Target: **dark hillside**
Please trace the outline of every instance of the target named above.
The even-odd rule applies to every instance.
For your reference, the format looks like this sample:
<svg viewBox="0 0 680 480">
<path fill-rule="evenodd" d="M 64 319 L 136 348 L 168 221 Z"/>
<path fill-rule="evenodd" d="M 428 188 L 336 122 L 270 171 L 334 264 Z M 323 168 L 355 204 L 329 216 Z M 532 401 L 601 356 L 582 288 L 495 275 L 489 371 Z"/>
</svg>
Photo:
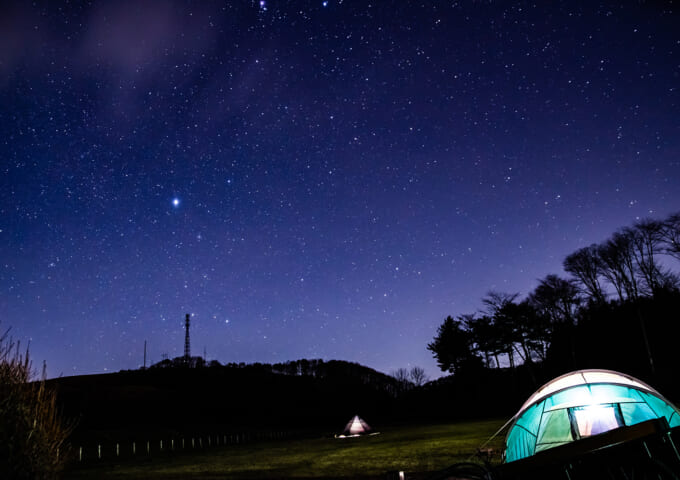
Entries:
<svg viewBox="0 0 680 480">
<path fill-rule="evenodd" d="M 262 430 L 304 430 L 325 433 L 338 432 L 352 415 L 359 414 L 378 424 L 387 420 L 394 406 L 398 384 L 393 378 L 357 364 L 339 361 L 322 362 L 314 361 L 315 369 L 309 369 L 309 361 L 300 361 L 282 365 L 236 365 L 190 368 L 175 366 L 109 374 L 60 378 L 50 381 L 58 388 L 59 400 L 67 416 L 80 419 L 76 435 L 86 436 L 95 432 L 112 432 L 116 435 L 134 435 L 141 432 L 178 431 L 194 432 L 219 428 L 223 431 Z M 304 363 L 308 370 L 304 374 L 294 366 Z M 281 373 L 285 365 L 291 373 Z"/>
</svg>

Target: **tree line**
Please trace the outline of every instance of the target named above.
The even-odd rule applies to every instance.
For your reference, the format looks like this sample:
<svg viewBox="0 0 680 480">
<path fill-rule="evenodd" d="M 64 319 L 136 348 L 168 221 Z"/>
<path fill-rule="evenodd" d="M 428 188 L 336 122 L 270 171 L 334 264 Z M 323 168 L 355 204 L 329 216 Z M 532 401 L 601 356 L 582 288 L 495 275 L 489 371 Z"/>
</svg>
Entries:
<svg viewBox="0 0 680 480">
<path fill-rule="evenodd" d="M 426 379 L 424 370 L 419 367 L 414 367 L 406 373 L 406 379 L 396 374 L 401 372 L 388 375 L 357 363 L 341 360 L 301 359 L 271 364 L 258 362 L 252 363 L 238 362 L 231 362 L 223 364 L 216 360 L 207 361 L 201 357 L 194 357 L 186 358 L 181 356 L 173 359 L 165 359 L 150 366 L 148 370 L 153 371 L 157 370 L 170 369 L 182 370 L 187 369 L 207 369 L 229 371 L 236 371 L 291 376 L 310 377 L 319 379 L 328 378 L 345 378 L 364 385 L 369 385 L 376 389 L 395 397 L 404 390 L 425 383 Z"/>
<path fill-rule="evenodd" d="M 648 331 L 649 315 L 654 303 L 680 299 L 680 277 L 672 268 L 680 259 L 680 212 L 661 220 L 646 219 L 617 231 L 603 242 L 582 248 L 566 256 L 562 264 L 567 277 L 551 274 L 539 280 L 535 289 L 523 298 L 517 293 L 490 292 L 481 299 L 482 307 L 478 312 L 447 317 L 439 327 L 433 341 L 427 345 L 442 371 L 455 374 L 465 370 L 507 367 L 514 369 L 521 364 L 533 375 L 534 367 L 550 360 L 561 365 L 582 368 L 599 356 L 584 350 L 587 343 L 591 347 L 595 344 L 584 336 L 600 336 L 603 343 L 614 335 L 623 341 L 620 332 L 612 333 L 617 327 L 612 318 L 618 315 L 620 328 L 628 328 L 630 332 L 625 339 L 626 346 L 636 343 L 644 353 L 646 370 L 655 375 L 654 346 Z M 613 355 L 619 355 L 613 345 L 602 343 L 599 347 Z"/>
</svg>

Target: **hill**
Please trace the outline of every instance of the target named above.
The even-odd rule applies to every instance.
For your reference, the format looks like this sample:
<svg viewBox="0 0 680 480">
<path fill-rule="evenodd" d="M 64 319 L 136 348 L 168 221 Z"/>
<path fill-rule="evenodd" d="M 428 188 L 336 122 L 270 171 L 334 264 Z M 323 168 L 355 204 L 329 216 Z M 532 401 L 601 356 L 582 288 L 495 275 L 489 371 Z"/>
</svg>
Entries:
<svg viewBox="0 0 680 480">
<path fill-rule="evenodd" d="M 197 431 L 216 428 L 236 430 L 279 429 L 337 432 L 353 414 L 359 414 L 376 422 L 387 420 L 393 410 L 401 384 L 394 378 L 358 364 L 343 361 L 301 360 L 278 365 L 256 364 L 250 365 L 240 364 L 218 365 L 190 368 L 177 363 L 167 362 L 145 370 L 123 371 L 117 373 L 68 377 L 50 380 L 57 390 L 60 404 L 66 416 L 78 419 L 77 436 L 88 436 L 94 433 L 108 432 L 119 437 L 151 431 Z"/>
</svg>

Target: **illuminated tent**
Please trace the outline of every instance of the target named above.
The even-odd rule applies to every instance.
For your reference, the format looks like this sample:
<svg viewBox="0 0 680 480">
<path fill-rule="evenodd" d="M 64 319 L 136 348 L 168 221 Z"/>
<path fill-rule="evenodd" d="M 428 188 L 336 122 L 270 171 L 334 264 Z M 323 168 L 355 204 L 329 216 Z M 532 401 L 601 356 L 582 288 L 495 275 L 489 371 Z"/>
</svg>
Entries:
<svg viewBox="0 0 680 480">
<path fill-rule="evenodd" d="M 356 436 L 366 434 L 371 432 L 371 427 L 362 419 L 358 416 L 354 416 L 347 424 L 345 428 L 342 433 L 342 435 L 349 436 Z"/>
<path fill-rule="evenodd" d="M 606 370 L 580 370 L 553 379 L 538 390 L 527 400 L 514 417 L 506 439 L 505 462 L 511 462 L 551 448 L 621 427 L 633 425 L 647 420 L 665 417 L 670 427 L 680 426 L 680 412 L 649 385 L 628 375 Z"/>
</svg>

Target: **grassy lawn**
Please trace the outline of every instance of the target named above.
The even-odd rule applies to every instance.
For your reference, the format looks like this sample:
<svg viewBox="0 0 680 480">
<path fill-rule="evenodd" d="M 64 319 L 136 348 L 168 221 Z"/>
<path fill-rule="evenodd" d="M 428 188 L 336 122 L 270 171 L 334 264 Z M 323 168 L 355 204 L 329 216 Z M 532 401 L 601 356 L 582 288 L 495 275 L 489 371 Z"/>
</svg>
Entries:
<svg viewBox="0 0 680 480">
<path fill-rule="evenodd" d="M 330 478 L 384 478 L 386 472 L 401 470 L 407 472 L 427 472 L 439 470 L 457 462 L 469 461 L 479 447 L 501 427 L 503 420 L 483 421 L 441 425 L 397 427 L 386 429 L 379 435 L 345 439 L 323 438 L 238 445 L 216 448 L 199 453 L 184 454 L 174 457 L 159 457 L 150 462 L 94 467 L 68 473 L 65 478 L 80 479 L 98 478 L 155 479 L 255 479 Z M 503 440 L 502 434 L 488 446 L 501 451 Z"/>
</svg>

